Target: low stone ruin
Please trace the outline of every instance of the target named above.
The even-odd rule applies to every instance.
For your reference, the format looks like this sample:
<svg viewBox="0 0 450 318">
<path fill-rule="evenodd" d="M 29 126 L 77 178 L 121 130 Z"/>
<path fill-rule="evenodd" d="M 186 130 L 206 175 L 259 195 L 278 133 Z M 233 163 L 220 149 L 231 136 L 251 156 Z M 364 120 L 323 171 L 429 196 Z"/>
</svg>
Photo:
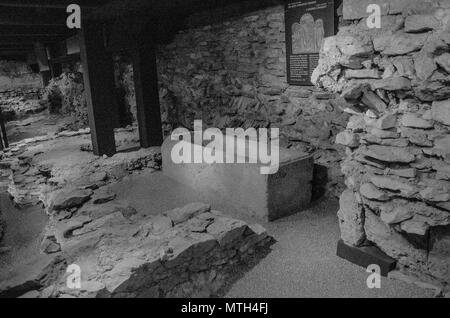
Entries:
<svg viewBox="0 0 450 318">
<path fill-rule="evenodd" d="M 64 242 L 62 249 L 41 271 L 31 278 L 12 279 L 0 284 L 0 297 L 24 297 L 41 298 L 56 297 L 60 298 L 75 297 L 208 297 L 219 295 L 234 279 L 236 268 L 245 267 L 271 244 L 272 239 L 268 236 L 264 228 L 258 225 L 249 225 L 244 222 L 224 216 L 221 212 L 211 210 L 210 205 L 195 203 L 165 212 L 161 215 L 150 217 L 139 216 L 133 208 L 117 203 L 100 203 L 95 207 L 93 201 L 74 212 L 70 219 L 62 219 L 67 212 L 68 205 L 54 205 L 53 216 L 61 218 L 55 230 Z M 65 271 L 71 263 L 83 269 L 80 289 L 70 289 L 67 284 L 68 275 Z"/>
<path fill-rule="evenodd" d="M 40 100 L 40 96 L 41 92 L 39 89 L 33 89 L 29 90 L 18 90 L 6 91 L 0 92 L 0 108 L 2 112 L 3 117 L 5 121 L 18 120 L 27 116 L 35 114 L 42 112 L 47 109 L 46 103 Z"/>
<path fill-rule="evenodd" d="M 161 161 L 161 155 L 159 149 L 151 148 L 125 153 L 120 153 L 110 158 L 97 157 L 93 155 L 90 146 L 90 128 L 74 131 L 64 131 L 45 135 L 23 140 L 14 144 L 2 154 L 0 186 L 6 189 L 16 205 L 20 207 L 35 204 L 41 201 L 45 202 L 48 195 L 62 188 L 96 188 L 121 179 L 133 171 L 144 169 L 160 169 Z M 116 129 L 116 143 L 118 148 L 137 146 L 139 138 L 136 127 L 131 127 L 126 129 Z"/>
<path fill-rule="evenodd" d="M 240 262 L 247 261 L 256 252 L 269 243 L 270 239 L 263 228 L 259 226 L 249 226 L 243 222 L 226 217 L 218 211 L 211 211 L 210 206 L 203 204 L 191 204 L 184 207 L 163 213 L 163 215 L 145 219 L 133 219 L 133 215 L 128 215 L 122 211 L 105 216 L 98 215 L 90 222 L 86 220 L 86 215 L 80 210 L 85 226 L 68 232 L 68 253 L 71 261 L 83 267 L 92 268 L 92 272 L 85 273 L 87 280 L 83 289 L 75 294 L 66 288 L 64 279 L 58 284 L 52 286 L 52 296 L 61 296 L 68 294 L 73 296 L 104 297 L 186 297 L 201 296 L 208 297 L 216 295 L 229 283 L 229 269 Z M 102 247 L 98 250 L 90 248 L 93 240 L 98 241 L 97 245 Z M 92 232 L 100 227 L 102 222 L 107 222 L 108 226 L 103 225 L 100 231 Z M 122 239 L 129 236 L 128 240 Z"/>
<path fill-rule="evenodd" d="M 398 266 L 404 271 L 418 275 L 422 279 L 445 285 L 450 282 L 450 9 L 447 2 L 431 1 L 397 1 L 391 4 L 384 1 L 374 1 L 383 3 L 382 29 L 367 29 L 365 2 L 348 1 L 344 3 L 343 17 L 345 21 L 337 35 L 326 39 L 321 53 L 320 64 L 312 76 L 316 85 L 341 94 L 352 106 L 345 111 L 352 115 L 345 131 L 337 135 L 336 142 L 347 147 L 347 155 L 342 167 L 348 189 L 341 197 L 339 216 L 343 241 L 348 244 L 356 246 L 374 244 L 398 262 Z"/>
<path fill-rule="evenodd" d="M 266 251 L 272 240 L 261 226 L 253 225 L 231 218 L 203 203 L 195 203 L 157 215 L 152 216 L 152 211 L 138 211 L 127 201 L 118 200 L 110 185 L 120 181 L 131 173 L 160 170 L 161 164 L 160 148 L 143 149 L 136 151 L 119 153 L 111 157 L 97 157 L 83 147 L 90 138 L 88 129 L 78 131 L 66 131 L 25 140 L 15 144 L 2 155 L 2 163 L 0 167 L 3 177 L 0 183 L 3 189 L 8 189 L 10 195 L 18 206 L 42 203 L 49 220 L 42 235 L 41 256 L 33 265 L 21 264 L 16 270 L 19 275 L 12 275 L 0 284 L 0 297 L 190 297 L 201 296 L 205 297 L 221 295 L 239 273 Z M 67 287 L 67 270 L 72 263 L 82 268 L 81 289 L 71 289 Z M 116 129 L 116 139 L 118 146 L 137 137 L 136 129 Z"/>
<path fill-rule="evenodd" d="M 29 66 L 26 63 L 14 61 L 0 60 L 0 108 L 2 112 L 4 120 L 9 121 L 19 119 L 28 115 L 38 113 L 46 109 L 45 104 L 39 102 L 42 86 L 42 81 L 39 74 L 33 73 Z"/>
<path fill-rule="evenodd" d="M 44 88 L 43 99 L 48 105 L 50 113 L 55 113 L 73 117 L 74 121 L 78 123 L 78 125 L 82 127 L 88 125 L 87 102 L 84 93 L 83 74 L 80 72 L 66 72 L 56 78 L 52 78 L 47 86 Z"/>
</svg>

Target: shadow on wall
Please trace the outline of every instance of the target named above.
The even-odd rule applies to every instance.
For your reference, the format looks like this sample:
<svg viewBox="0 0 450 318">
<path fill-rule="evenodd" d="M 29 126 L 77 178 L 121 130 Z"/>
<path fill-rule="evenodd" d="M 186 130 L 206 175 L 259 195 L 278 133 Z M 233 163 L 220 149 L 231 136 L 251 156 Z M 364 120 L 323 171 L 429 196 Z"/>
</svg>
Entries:
<svg viewBox="0 0 450 318">
<path fill-rule="evenodd" d="M 312 202 L 316 201 L 324 197 L 327 192 L 327 185 L 330 180 L 329 181 L 328 172 L 328 168 L 325 166 L 319 164 L 315 164 L 313 173 L 312 190 Z"/>
</svg>

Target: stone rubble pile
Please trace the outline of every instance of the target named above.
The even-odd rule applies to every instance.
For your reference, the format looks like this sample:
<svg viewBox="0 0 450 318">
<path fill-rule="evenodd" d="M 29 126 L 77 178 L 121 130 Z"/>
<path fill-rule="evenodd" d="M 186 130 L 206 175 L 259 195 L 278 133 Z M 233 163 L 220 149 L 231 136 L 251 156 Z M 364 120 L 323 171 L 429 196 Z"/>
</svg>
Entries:
<svg viewBox="0 0 450 318">
<path fill-rule="evenodd" d="M 87 103 L 84 91 L 83 74 L 80 72 L 65 72 L 57 78 L 52 78 L 47 86 L 44 90 L 43 97 L 42 96 L 43 102 L 47 103 L 49 108 L 50 113 L 60 113 L 60 114 L 72 116 L 76 122 L 78 122 L 80 126 L 86 126 L 88 123 Z"/>
<path fill-rule="evenodd" d="M 47 109 L 46 103 L 40 101 L 40 97 L 41 91 L 38 89 L 32 89 L 30 90 L 16 90 L 10 91 L 0 92 L 0 107 L 4 120 L 8 121 L 20 119 L 28 115 L 35 114 L 42 112 Z"/>
<path fill-rule="evenodd" d="M 272 240 L 263 228 L 257 225 L 250 226 L 243 222 L 227 217 L 204 204 L 192 204 L 157 215 L 152 211 L 136 211 L 128 202 L 119 200 L 109 186 L 113 183 L 119 181 L 135 171 L 160 169 L 161 157 L 159 148 L 143 149 L 133 152 L 119 153 L 109 158 L 103 157 L 99 158 L 81 149 L 89 140 L 89 128 L 78 131 L 66 131 L 28 139 L 15 144 L 2 155 L 1 172 L 10 177 L 3 180 L 2 188 L 9 186 L 9 193 L 18 205 L 42 203 L 48 215 L 49 219 L 42 236 L 40 252 L 48 256 L 31 270 L 27 268 L 16 270 L 21 275 L 15 275 L 0 284 L 0 297 L 121 297 L 188 297 L 201 296 L 206 297 L 219 295 L 232 281 L 237 269 L 260 257 Z M 66 270 L 70 264 L 76 264 L 82 268 L 82 288 L 78 290 L 67 289 Z M 117 129 L 115 138 L 119 143 L 134 137 L 137 133 L 135 129 Z"/>
<path fill-rule="evenodd" d="M 348 189 L 342 194 L 339 215 L 342 237 L 347 244 L 357 246 L 373 244 L 398 261 L 398 265 L 402 270 L 442 285 L 450 284 L 450 39 L 450 7 L 447 2 L 428 1 L 426 5 L 421 1 L 397 1 L 392 4 L 383 1 L 382 29 L 367 29 L 365 6 L 358 1 L 349 0 L 344 3 L 343 15 L 346 22 L 337 35 L 325 39 L 319 64 L 313 75 L 313 81 L 318 86 L 340 94 L 352 106 L 345 109 L 351 116 L 346 129 L 337 136 L 336 142 L 347 147 L 346 158 L 342 166 Z"/>
<path fill-rule="evenodd" d="M 42 88 L 42 80 L 39 73 L 35 73 L 29 65 L 25 62 L 9 60 L 5 60 L 1 59 L 0 62 L 0 92 L 12 91 L 17 90 L 27 90 L 38 89 Z"/>
<path fill-rule="evenodd" d="M 145 169 L 160 169 L 161 161 L 161 155 L 159 149 L 153 148 L 125 153 L 119 153 L 109 158 L 97 157 L 92 154 L 86 145 L 90 143 L 90 128 L 74 131 L 64 131 L 26 139 L 14 144 L 2 154 L 2 159 L 0 165 L 0 187 L 7 190 L 17 206 L 24 206 L 41 202 L 45 203 L 46 196 L 59 189 L 64 188 L 97 187 L 121 179 L 134 171 Z M 137 138 L 137 129 L 133 127 L 129 129 L 116 129 L 116 142 L 119 149 L 122 144 L 128 145 Z M 57 156 L 62 152 L 66 152 L 64 158 L 52 160 L 52 155 Z"/>
<path fill-rule="evenodd" d="M 212 210 L 210 206 L 202 203 L 195 203 L 154 216 L 149 217 L 138 215 L 134 209 L 119 202 L 112 202 L 96 205 L 90 201 L 67 217 L 68 213 L 75 202 L 80 203 L 79 199 L 53 207 L 54 216 L 61 218 L 56 231 L 63 241 L 62 250 L 49 265 L 33 279 L 26 282 L 14 280 L 0 284 L 0 296 L 47 297 L 65 298 L 74 297 L 209 297 L 218 295 L 233 282 L 233 274 L 235 269 L 246 264 L 268 248 L 272 241 L 262 226 L 248 224 L 225 216 L 220 212 Z M 77 264 L 82 270 L 81 289 L 68 289 L 67 284 L 67 275 L 65 271 L 68 264 Z M 50 242 L 47 247 L 53 248 Z"/>
</svg>

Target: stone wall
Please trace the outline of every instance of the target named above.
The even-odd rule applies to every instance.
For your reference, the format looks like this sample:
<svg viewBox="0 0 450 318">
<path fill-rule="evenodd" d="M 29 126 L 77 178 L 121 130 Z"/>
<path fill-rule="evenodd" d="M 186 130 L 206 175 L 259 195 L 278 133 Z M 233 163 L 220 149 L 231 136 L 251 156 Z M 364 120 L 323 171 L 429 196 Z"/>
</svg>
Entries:
<svg viewBox="0 0 450 318">
<path fill-rule="evenodd" d="M 137 216 L 136 212 L 123 207 L 113 208 L 105 206 L 100 212 L 88 212 L 93 217 L 92 222 L 86 222 L 87 212 L 82 217 L 84 226 L 67 232 L 70 248 L 51 259 L 48 264 L 27 280 L 7 280 L 0 283 L 0 297 L 47 298 L 176 298 L 216 297 L 222 296 L 243 271 L 247 270 L 269 251 L 269 247 L 274 241 L 260 225 L 249 225 L 242 221 L 230 218 L 204 204 L 195 203 L 166 212 L 162 215 L 144 218 Z M 69 264 L 76 264 L 82 268 L 81 289 L 68 289 L 67 284 L 68 275 L 65 270 Z"/>
<path fill-rule="evenodd" d="M 0 60 L 0 107 L 4 117 L 7 121 L 20 118 L 29 114 L 42 111 L 45 107 L 38 102 L 43 86 L 40 74 L 34 73 L 26 63 L 13 61 Z"/>
<path fill-rule="evenodd" d="M 45 103 L 40 101 L 42 90 L 37 88 L 31 89 L 17 89 L 9 91 L 0 92 L 0 107 L 2 111 L 2 115 L 6 121 L 15 120 L 25 117 L 31 114 L 39 113 L 47 108 Z"/>
<path fill-rule="evenodd" d="M 29 89 L 37 89 L 42 88 L 43 84 L 40 75 L 36 73 L 33 73 L 26 63 L 13 61 L 0 60 L 0 92 L 16 90 Z"/>
<path fill-rule="evenodd" d="M 210 205 L 198 203 L 192 204 L 157 215 L 145 208 L 135 209 L 132 203 L 119 199 L 112 185 L 134 174 L 147 173 L 161 168 L 161 153 L 158 147 L 129 152 L 119 153 L 111 157 L 97 157 L 85 150 L 83 145 L 90 143 L 89 128 L 75 132 L 65 131 L 20 141 L 3 154 L 0 174 L 5 177 L 0 180 L 0 188 L 9 185 L 8 192 L 16 205 L 21 206 L 41 202 L 50 218 L 42 234 L 41 252 L 48 254 L 44 262 L 30 262 L 33 266 L 26 265 L 20 266 L 0 283 L 0 297 L 50 297 L 199 297 L 220 296 L 242 271 L 248 269 L 267 252 L 272 240 L 261 226 L 247 224 L 211 209 Z M 66 270 L 70 264 L 77 264 L 82 270 L 81 289 L 68 289 Z M 137 136 L 137 129 L 116 129 L 116 143 L 119 148 Z"/>
<path fill-rule="evenodd" d="M 358 246 L 373 243 L 397 261 L 401 269 L 437 283 L 450 284 L 450 84 L 450 1 L 404 1 L 367 1 L 345 0 L 343 10 L 345 21 L 337 36 L 326 38 L 321 55 L 320 64 L 313 74 L 313 80 L 317 86 L 339 94 L 353 105 L 345 111 L 352 115 L 345 131 L 338 135 L 337 142 L 347 147 L 347 155 L 342 167 L 348 189 L 341 197 L 339 216 L 343 240 L 348 244 Z M 381 29 L 368 29 L 366 22 L 366 8 L 369 3 L 379 3 L 383 11 Z"/>
<path fill-rule="evenodd" d="M 222 19 L 215 24 L 191 27 L 179 32 L 171 42 L 158 48 L 158 65 L 162 111 L 166 132 L 177 126 L 192 128 L 194 119 L 202 119 L 205 126 L 222 128 L 231 127 L 280 127 L 281 146 L 315 154 L 316 163 L 328 168 L 330 184 L 338 184 L 340 176 L 339 162 L 344 155 L 344 148 L 334 144 L 335 135 L 344 129 L 349 116 L 341 110 L 347 106 L 343 99 L 314 87 L 297 87 L 288 85 L 286 77 L 285 36 L 284 5 L 277 5 L 234 17 Z M 204 21 L 204 16 L 212 13 L 204 12 L 188 20 L 191 25 L 197 25 L 195 20 Z M 327 183 L 325 177 L 317 183 Z"/>
<path fill-rule="evenodd" d="M 52 78 L 44 91 L 43 99 L 48 105 L 50 113 L 58 113 L 71 116 L 74 118 L 74 122 L 81 126 L 88 125 L 87 104 L 84 92 L 83 73 L 75 71 L 73 72 L 65 72 L 60 76 L 56 78 Z"/>
<path fill-rule="evenodd" d="M 80 290 L 67 289 L 65 274 L 55 283 L 39 291 L 38 297 L 109 297 L 131 298 L 216 297 L 221 295 L 234 281 L 245 263 L 248 268 L 251 260 L 259 259 L 273 240 L 260 225 L 249 225 L 244 222 L 226 216 L 220 212 L 212 210 L 208 204 L 194 203 L 156 216 L 143 218 L 122 207 L 117 208 L 105 207 L 96 211 L 83 211 L 67 225 L 67 248 L 64 252 L 67 260 L 83 268 L 83 276 Z M 83 225 L 79 228 L 74 227 L 75 221 Z M 92 222 L 86 221 L 88 214 L 92 216 Z M 97 241 L 98 251 L 91 243 Z"/>
</svg>

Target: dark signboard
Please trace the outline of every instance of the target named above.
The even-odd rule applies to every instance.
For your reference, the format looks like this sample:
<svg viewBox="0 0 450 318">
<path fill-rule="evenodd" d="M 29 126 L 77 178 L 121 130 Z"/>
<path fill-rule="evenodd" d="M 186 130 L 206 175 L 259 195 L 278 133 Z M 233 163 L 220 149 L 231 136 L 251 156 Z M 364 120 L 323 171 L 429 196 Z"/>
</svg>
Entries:
<svg viewBox="0 0 450 318">
<path fill-rule="evenodd" d="M 324 38 L 330 36 L 334 35 L 335 27 L 335 6 L 333 0 L 306 0 L 302 1 L 296 0 L 289 0 L 285 9 L 286 33 L 286 42 L 287 80 L 290 85 L 311 85 L 311 76 L 318 63 L 320 49 Z"/>
</svg>

